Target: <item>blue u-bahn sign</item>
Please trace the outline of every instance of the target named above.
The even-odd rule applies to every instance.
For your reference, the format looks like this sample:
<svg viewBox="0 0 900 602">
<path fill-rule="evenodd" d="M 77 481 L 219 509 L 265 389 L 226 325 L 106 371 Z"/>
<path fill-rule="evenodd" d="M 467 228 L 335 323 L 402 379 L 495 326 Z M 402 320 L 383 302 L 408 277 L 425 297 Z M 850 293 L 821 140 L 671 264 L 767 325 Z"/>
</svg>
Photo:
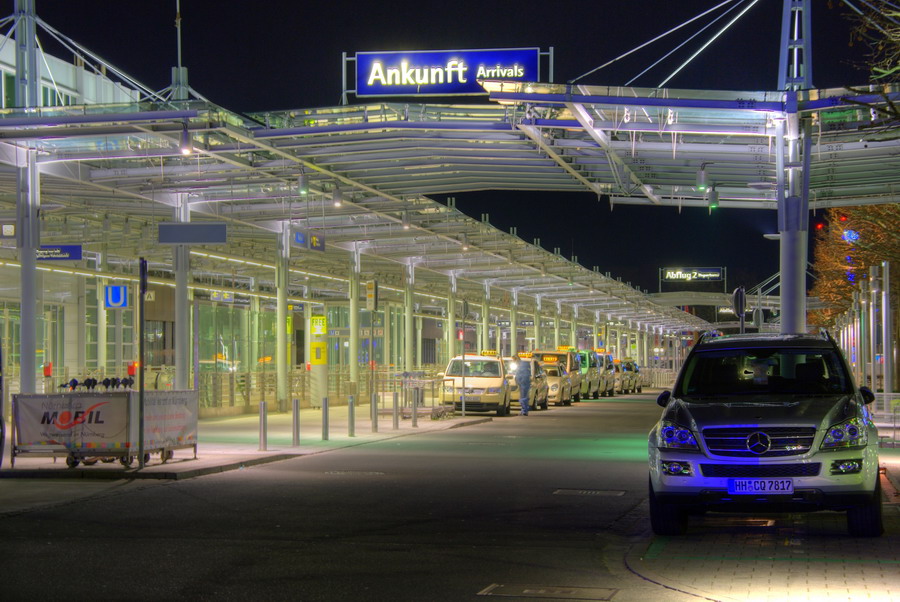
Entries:
<svg viewBox="0 0 900 602">
<path fill-rule="evenodd" d="M 121 285 L 106 285 L 104 292 L 104 307 L 108 309 L 118 309 L 128 307 L 128 287 Z"/>
<path fill-rule="evenodd" d="M 356 54 L 356 96 L 403 96 L 482 95 L 486 93 L 477 80 L 500 80 L 539 81 L 539 48 L 511 48 L 503 49 L 428 51 L 362 52 Z"/>
</svg>

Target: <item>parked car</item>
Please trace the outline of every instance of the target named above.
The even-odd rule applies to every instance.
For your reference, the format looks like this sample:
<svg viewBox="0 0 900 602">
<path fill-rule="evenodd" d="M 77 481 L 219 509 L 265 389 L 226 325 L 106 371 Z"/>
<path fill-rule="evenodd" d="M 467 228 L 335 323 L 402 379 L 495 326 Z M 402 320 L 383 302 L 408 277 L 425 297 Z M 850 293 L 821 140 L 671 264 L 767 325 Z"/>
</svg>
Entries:
<svg viewBox="0 0 900 602">
<path fill-rule="evenodd" d="M 541 366 L 545 373 L 548 386 L 548 400 L 556 405 L 571 405 L 572 399 L 572 382 L 564 366 L 558 362 L 553 363 L 546 363 Z"/>
<path fill-rule="evenodd" d="M 642 392 L 642 384 L 639 367 L 633 359 L 629 358 L 625 358 L 622 363 L 623 375 L 623 385 L 626 389 L 626 393 Z"/>
<path fill-rule="evenodd" d="M 577 351 L 572 347 L 566 346 L 562 346 L 555 350 L 551 351 L 537 350 L 533 351 L 533 356 L 537 358 L 540 362 L 546 364 L 561 363 L 567 374 L 571 382 L 572 396 L 572 401 L 580 401 L 582 376 L 581 369 L 581 358 Z"/>
<path fill-rule="evenodd" d="M 878 536 L 883 532 L 877 432 L 868 406 L 875 396 L 866 386 L 857 387 L 840 349 L 831 336 L 757 334 L 718 336 L 704 335 L 689 353 L 671 391 L 665 391 L 657 398 L 663 412 L 648 439 L 650 516 L 653 531 L 661 535 L 677 535 L 686 532 L 688 514 L 706 510 L 761 513 L 812 510 L 846 511 L 848 532 L 853 536 Z"/>
<path fill-rule="evenodd" d="M 577 351 L 580 358 L 581 383 L 580 394 L 582 399 L 589 398 L 598 399 L 601 393 L 602 377 L 600 369 L 600 358 L 594 350 L 588 349 Z"/>
<path fill-rule="evenodd" d="M 468 355 L 456 356 L 450 360 L 444 372 L 439 375 L 443 380 L 440 396 L 442 403 L 453 404 L 455 410 L 462 410 L 464 398 L 466 412 L 495 411 L 498 416 L 508 415 L 510 411 L 510 394 L 504 365 L 498 356 Z"/>
<path fill-rule="evenodd" d="M 520 362 L 530 362 L 531 384 L 529 394 L 529 406 L 533 409 L 548 409 L 548 388 L 546 376 L 540 363 L 533 358 L 531 353 L 524 352 L 518 354 L 518 357 L 505 357 L 504 361 L 510 393 L 510 401 L 519 405 L 520 399 L 519 388 L 515 380 L 515 374 Z"/>
<path fill-rule="evenodd" d="M 600 395 L 610 397 L 614 396 L 616 388 L 615 367 L 612 355 L 608 353 L 602 348 L 595 349 L 599 362 L 599 369 L 601 382 L 600 387 Z"/>
</svg>

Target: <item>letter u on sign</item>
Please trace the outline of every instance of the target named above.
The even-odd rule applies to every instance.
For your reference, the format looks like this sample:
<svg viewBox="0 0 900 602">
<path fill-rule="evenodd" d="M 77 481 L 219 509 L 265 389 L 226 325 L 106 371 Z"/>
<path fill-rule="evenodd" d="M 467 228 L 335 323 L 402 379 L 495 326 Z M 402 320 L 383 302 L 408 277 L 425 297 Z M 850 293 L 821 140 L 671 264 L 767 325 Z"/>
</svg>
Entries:
<svg viewBox="0 0 900 602">
<path fill-rule="evenodd" d="M 109 309 L 128 307 L 128 286 L 105 286 L 105 307 Z"/>
</svg>

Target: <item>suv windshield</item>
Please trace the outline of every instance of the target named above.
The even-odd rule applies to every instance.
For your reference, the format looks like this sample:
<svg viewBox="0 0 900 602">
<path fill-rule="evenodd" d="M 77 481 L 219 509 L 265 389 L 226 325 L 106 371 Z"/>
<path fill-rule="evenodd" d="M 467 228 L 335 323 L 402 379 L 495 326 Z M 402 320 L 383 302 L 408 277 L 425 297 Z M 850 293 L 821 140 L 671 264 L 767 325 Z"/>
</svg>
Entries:
<svg viewBox="0 0 900 602">
<path fill-rule="evenodd" d="M 465 360 L 465 377 L 498 377 L 501 375 L 500 364 L 499 360 Z M 456 359 L 451 361 L 445 374 L 447 376 L 463 376 L 462 367 L 463 363 L 461 359 Z"/>
<path fill-rule="evenodd" d="M 685 397 L 746 395 L 761 394 L 835 394 L 852 393 L 852 387 L 843 363 L 834 350 L 772 347 L 755 347 L 753 348 L 712 350 L 694 353 L 685 367 L 675 392 L 679 396 Z"/>
</svg>

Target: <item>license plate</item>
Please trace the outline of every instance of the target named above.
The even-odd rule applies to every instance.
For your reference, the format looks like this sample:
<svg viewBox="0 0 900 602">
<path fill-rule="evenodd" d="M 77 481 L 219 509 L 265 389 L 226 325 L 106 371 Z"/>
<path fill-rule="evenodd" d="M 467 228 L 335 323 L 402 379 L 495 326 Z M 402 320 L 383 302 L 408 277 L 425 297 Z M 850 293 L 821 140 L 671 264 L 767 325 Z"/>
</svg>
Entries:
<svg viewBox="0 0 900 602">
<path fill-rule="evenodd" d="M 791 479 L 729 479 L 728 484 L 728 492 L 732 494 L 789 494 L 793 493 L 793 483 Z"/>
<path fill-rule="evenodd" d="M 465 396 L 464 399 L 466 401 L 470 401 L 474 402 L 476 401 L 480 401 L 480 397 L 478 396 Z"/>
</svg>

